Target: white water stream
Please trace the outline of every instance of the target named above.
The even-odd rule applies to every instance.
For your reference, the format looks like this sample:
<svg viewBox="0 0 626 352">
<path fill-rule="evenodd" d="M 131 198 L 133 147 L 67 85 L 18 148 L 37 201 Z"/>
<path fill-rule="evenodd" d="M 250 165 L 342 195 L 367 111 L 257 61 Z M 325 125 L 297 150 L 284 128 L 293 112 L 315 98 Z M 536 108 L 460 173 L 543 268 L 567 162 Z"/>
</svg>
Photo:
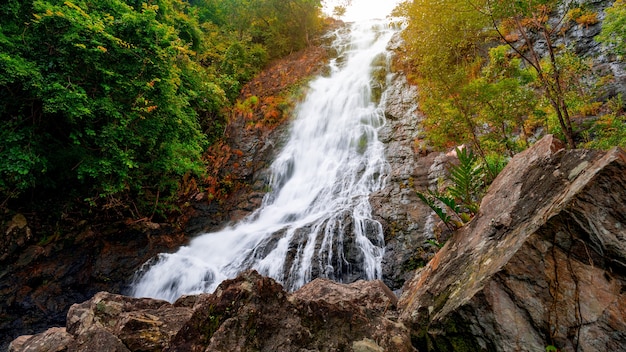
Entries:
<svg viewBox="0 0 626 352">
<path fill-rule="evenodd" d="M 213 291 L 223 280 L 234 277 L 243 270 L 252 268 L 281 282 L 288 290 L 295 290 L 316 277 L 326 277 L 340 282 L 381 278 L 381 263 L 384 252 L 384 239 L 381 225 L 372 219 L 369 195 L 383 187 L 389 167 L 384 156 L 384 147 L 378 139 L 377 131 L 385 123 L 383 109 L 385 94 L 379 99 L 381 85 L 374 75 L 385 80 L 389 58 L 386 46 L 394 32 L 385 21 L 362 21 L 336 31 L 333 47 L 340 55 L 330 62 L 330 75 L 313 80 L 306 98 L 297 109 L 288 141 L 272 165 L 271 190 L 266 196 L 260 209 L 238 224 L 215 233 L 201 234 L 174 254 L 162 254 L 138 273 L 132 294 L 137 297 L 153 297 L 173 301 L 182 295 Z"/>
</svg>

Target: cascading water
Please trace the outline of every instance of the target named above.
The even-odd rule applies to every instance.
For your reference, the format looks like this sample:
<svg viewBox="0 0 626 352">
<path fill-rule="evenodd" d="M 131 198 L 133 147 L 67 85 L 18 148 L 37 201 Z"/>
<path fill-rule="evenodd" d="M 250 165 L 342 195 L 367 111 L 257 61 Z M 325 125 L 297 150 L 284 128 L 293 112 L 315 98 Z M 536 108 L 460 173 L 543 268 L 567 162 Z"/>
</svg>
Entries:
<svg viewBox="0 0 626 352">
<path fill-rule="evenodd" d="M 271 189 L 259 210 L 238 224 L 215 233 L 202 234 L 174 254 L 162 254 L 138 273 L 138 278 L 133 285 L 133 296 L 159 298 L 172 301 L 184 294 L 211 292 L 225 279 L 235 277 L 239 272 L 251 268 L 280 282 L 289 290 L 295 290 L 316 277 L 325 277 L 341 282 L 380 278 L 382 257 L 384 253 L 384 239 L 381 224 L 371 218 L 369 195 L 383 187 L 389 167 L 384 158 L 384 147 L 378 139 L 377 131 L 384 123 L 384 85 L 389 57 L 385 47 L 395 31 L 382 20 L 358 22 L 336 31 L 333 47 L 340 55 L 330 62 L 330 74 L 312 81 L 306 99 L 298 106 L 288 142 L 271 167 Z"/>
</svg>

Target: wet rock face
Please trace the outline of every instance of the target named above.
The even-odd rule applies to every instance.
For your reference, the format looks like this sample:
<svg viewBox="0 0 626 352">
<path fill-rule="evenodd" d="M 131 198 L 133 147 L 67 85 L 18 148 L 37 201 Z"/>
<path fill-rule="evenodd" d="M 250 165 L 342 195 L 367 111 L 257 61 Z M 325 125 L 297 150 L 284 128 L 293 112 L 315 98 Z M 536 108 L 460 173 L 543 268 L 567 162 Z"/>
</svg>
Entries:
<svg viewBox="0 0 626 352">
<path fill-rule="evenodd" d="M 594 24 L 580 25 L 572 21 L 566 24 L 563 34 L 557 37 L 554 43 L 555 47 L 563 45 L 571 49 L 574 53 L 592 61 L 592 70 L 596 80 L 608 76 L 613 77 L 612 81 L 607 83 L 602 87 L 601 100 L 606 100 L 613 97 L 617 97 L 619 94 L 626 95 L 626 62 L 613 55 L 609 50 L 594 38 L 601 32 L 603 20 L 606 16 L 605 10 L 614 4 L 614 0 L 578 0 L 577 5 L 597 14 L 598 22 Z M 550 24 L 554 26 L 558 26 L 566 14 L 568 10 L 565 6 L 561 6 L 555 15 L 550 19 Z M 542 38 L 537 38 L 535 49 L 544 57 L 547 57 L 547 48 L 545 42 Z"/>
<path fill-rule="evenodd" d="M 396 73 L 391 81 L 387 94 L 386 111 L 386 124 L 379 130 L 379 138 L 385 145 L 385 155 L 391 171 L 387 178 L 385 188 L 371 195 L 370 199 L 373 215 L 383 226 L 385 237 L 385 254 L 383 260 L 383 281 L 394 290 L 400 290 L 405 281 L 410 278 L 415 269 L 424 265 L 435 253 L 435 247 L 426 243 L 427 239 L 435 239 L 433 227 L 437 221 L 429 208 L 420 201 L 416 194 L 415 189 L 423 190 L 437 184 L 438 178 L 444 176 L 446 171 L 445 164 L 451 159 L 444 154 L 419 150 L 415 143 L 420 133 L 418 126 L 423 116 L 417 109 L 418 92 L 416 87 L 410 85 L 402 74 Z"/>
<path fill-rule="evenodd" d="M 512 351 L 536 351 L 552 345 L 563 351 L 588 351 L 621 350 L 626 346 L 626 175 L 626 153 L 618 148 L 607 153 L 579 150 L 565 151 L 562 144 L 548 136 L 531 148 L 515 157 L 496 180 L 483 200 L 479 215 L 467 226 L 454 235 L 432 261 L 408 283 L 399 303 L 402 310 L 401 321 L 411 328 L 418 348 L 462 351 L 485 350 Z"/>
<path fill-rule="evenodd" d="M 415 351 L 410 342 L 408 329 L 395 321 L 397 299 L 381 281 L 360 281 L 350 285 L 343 285 L 319 278 L 292 294 L 286 293 L 279 284 L 252 271 L 247 271 L 236 278 L 222 283 L 215 293 L 183 297 L 173 304 L 158 300 L 131 298 L 101 292 L 85 303 L 74 305 L 68 314 L 67 328 L 54 328 L 34 336 L 24 336 L 13 341 L 10 351 L 121 351 L 333 351 L 339 350 L 370 351 Z"/>
</svg>

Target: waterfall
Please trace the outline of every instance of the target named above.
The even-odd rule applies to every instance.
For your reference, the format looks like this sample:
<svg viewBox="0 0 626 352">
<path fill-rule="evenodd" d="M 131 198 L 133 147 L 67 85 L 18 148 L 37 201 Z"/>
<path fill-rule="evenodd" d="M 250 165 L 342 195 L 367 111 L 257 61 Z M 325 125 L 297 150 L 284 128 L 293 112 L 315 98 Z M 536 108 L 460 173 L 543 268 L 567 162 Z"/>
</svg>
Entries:
<svg viewBox="0 0 626 352">
<path fill-rule="evenodd" d="M 376 279 L 381 277 L 384 238 L 381 224 L 372 218 L 369 195 L 383 187 L 390 170 L 384 156 L 384 146 L 378 139 L 378 130 L 384 123 L 385 81 L 388 76 L 389 54 L 385 48 L 395 31 L 385 20 L 371 20 L 350 24 L 334 32 L 333 48 L 339 55 L 329 63 L 330 73 L 311 82 L 306 98 L 296 109 L 288 141 L 271 166 L 271 191 L 266 195 L 260 208 L 241 222 L 218 232 L 200 235 L 173 254 L 161 254 L 138 272 L 131 291 L 134 296 L 159 298 L 173 301 L 182 295 L 213 291 L 223 280 L 235 277 L 239 272 L 251 268 L 280 282 L 289 290 L 294 290 L 317 277 L 326 277 L 341 282 L 350 282 L 360 279 Z"/>
</svg>

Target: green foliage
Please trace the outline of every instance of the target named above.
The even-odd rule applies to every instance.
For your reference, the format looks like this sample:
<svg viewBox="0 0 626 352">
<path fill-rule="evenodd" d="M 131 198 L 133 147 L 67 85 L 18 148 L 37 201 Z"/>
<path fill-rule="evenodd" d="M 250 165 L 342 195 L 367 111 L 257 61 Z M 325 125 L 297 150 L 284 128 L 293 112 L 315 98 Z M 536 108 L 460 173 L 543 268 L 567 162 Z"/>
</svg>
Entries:
<svg viewBox="0 0 626 352">
<path fill-rule="evenodd" d="M 430 142 L 436 146 L 444 148 L 459 143 L 467 143 L 476 140 L 475 122 L 472 118 L 474 101 L 462 91 L 480 63 L 479 55 L 481 51 L 479 44 L 489 36 L 484 30 L 487 25 L 484 18 L 474 11 L 470 3 L 459 0 L 452 0 L 435 2 L 423 0 L 419 0 L 403 6 L 403 15 L 409 18 L 408 28 L 403 32 L 407 43 L 410 63 L 414 77 L 421 89 L 420 98 L 421 107 L 425 114 L 424 129 Z"/>
<path fill-rule="evenodd" d="M 451 171 L 452 185 L 440 193 L 419 193 L 420 199 L 430 206 L 446 224 L 452 223 L 456 213 L 471 215 L 477 211 L 482 188 L 490 183 L 504 167 L 509 158 L 528 147 L 529 135 L 541 128 L 565 140 L 570 147 L 576 146 L 572 116 L 600 116 L 585 134 L 587 141 L 586 147 L 606 149 L 625 144 L 623 102 L 612 101 L 605 104 L 596 100 L 603 80 L 596 81 L 591 72 L 591 65 L 566 47 L 555 44 L 572 20 L 585 27 L 597 23 L 597 13 L 571 2 L 552 0 L 507 1 L 481 1 L 450 0 L 436 1 L 416 0 L 404 4 L 395 11 L 409 18 L 409 25 L 403 34 L 408 45 L 406 64 L 415 72 L 410 78 L 420 86 L 420 107 L 426 116 L 421 125 L 427 142 L 436 148 L 445 149 L 461 144 L 469 145 L 476 155 L 459 154 L 460 165 Z M 600 39 L 619 55 L 626 53 L 626 1 L 617 0 L 608 11 Z M 548 21 L 558 10 L 570 10 L 567 16 L 556 21 Z M 545 41 L 547 53 L 540 53 L 535 50 L 537 40 Z M 449 198 L 455 199 L 454 205 L 443 202 Z M 461 211 L 452 211 L 457 203 Z"/>
<path fill-rule="evenodd" d="M 480 52 L 480 43 L 491 35 L 483 30 L 488 26 L 487 19 L 478 12 L 474 10 L 474 6 L 481 6 L 483 0 L 476 3 L 459 0 L 431 1 L 427 0 L 415 0 L 404 8 L 404 15 L 409 18 L 408 26 L 404 33 L 405 38 L 409 47 L 410 59 L 414 62 L 413 67 L 418 76 L 423 78 L 434 77 L 433 82 L 438 86 L 448 85 L 465 76 L 457 74 L 458 67 L 473 63 L 476 54 Z"/>
<path fill-rule="evenodd" d="M 65 183 L 78 181 L 86 195 L 94 202 L 125 192 L 142 196 L 147 192 L 174 195 L 176 190 L 167 181 L 181 176 L 188 172 L 198 174 L 202 172 L 200 157 L 207 141 L 199 129 L 196 111 L 190 108 L 191 97 L 184 92 L 194 91 L 198 88 L 183 84 L 183 69 L 190 69 L 178 63 L 186 57 L 191 44 L 183 41 L 166 19 L 159 21 L 162 12 L 157 5 L 143 5 L 138 11 L 120 1 L 87 4 L 79 1 L 52 2 L 35 1 L 33 5 L 34 17 L 26 38 L 27 46 L 22 55 L 39 68 L 43 83 L 30 86 L 28 92 L 41 107 L 37 115 L 22 115 L 23 123 L 32 122 L 40 140 L 54 152 L 38 151 L 48 162 L 47 175 L 55 188 Z"/>
<path fill-rule="evenodd" d="M 225 123 L 225 109 L 238 95 L 243 84 L 254 76 L 270 59 L 306 45 L 306 35 L 317 29 L 319 1 L 306 0 L 253 2 L 242 0 L 200 0 L 188 2 L 183 0 L 128 1 L 116 0 L 47 0 L 25 1 L 9 0 L 0 9 L 0 206 L 30 190 L 87 201 L 102 208 L 121 208 L 127 216 L 145 216 L 169 209 L 180 191 L 183 180 L 204 175 L 202 155 L 208 145 L 221 137 Z M 299 39 L 278 51 L 269 40 L 256 41 L 254 33 L 290 43 L 297 35 Z M 246 11 L 247 19 L 233 21 L 241 11 Z"/>
<path fill-rule="evenodd" d="M 599 41 L 609 46 L 615 53 L 623 58 L 626 53 L 626 1 L 622 0 L 616 0 L 611 7 L 606 10 L 606 17 L 604 20 L 601 33 L 595 38 Z"/>
<path fill-rule="evenodd" d="M 432 209 L 435 213 L 451 231 L 470 221 L 473 216 L 478 212 L 480 200 L 486 187 L 485 180 L 485 166 L 474 153 L 466 148 L 456 148 L 456 151 L 459 163 L 449 167 L 449 178 L 450 184 L 441 192 L 438 190 L 429 190 L 425 193 L 416 190 L 417 197 Z"/>
<path fill-rule="evenodd" d="M 244 83 L 250 80 L 268 60 L 268 56 L 264 48 L 257 44 L 250 44 L 247 46 L 243 42 L 235 41 L 228 48 L 225 52 L 219 67 L 219 72 L 226 77 L 232 82 L 226 89 L 226 93 L 229 100 L 233 101 L 237 98 Z"/>
<path fill-rule="evenodd" d="M 448 189 L 449 194 L 455 199 L 473 215 L 477 213 L 479 206 L 480 194 L 484 187 L 483 179 L 484 177 L 484 171 L 483 166 L 473 152 L 467 148 L 460 149 L 456 147 L 456 153 L 459 161 L 459 165 L 453 165 L 450 169 L 450 180 L 452 184 Z"/>
<path fill-rule="evenodd" d="M 409 46 L 408 63 L 416 74 L 412 78 L 420 87 L 420 106 L 426 117 L 422 123 L 427 141 L 434 147 L 444 149 L 460 144 L 470 145 L 486 165 L 487 156 L 495 153 L 511 156 L 528 147 L 528 137 L 538 126 L 558 135 L 571 147 L 576 147 L 575 127 L 571 117 L 597 115 L 601 106 L 596 100 L 598 86 L 594 86 L 590 64 L 564 46 L 556 44 L 557 39 L 568 27 L 567 20 L 576 21 L 582 25 L 591 25 L 596 20 L 595 13 L 583 7 L 576 7 L 578 2 L 565 2 L 558 0 L 502 1 L 480 1 L 448 0 L 435 2 L 419 0 L 404 4 L 398 11 L 409 18 L 409 26 L 403 33 Z M 598 36 L 618 52 L 623 47 L 624 1 L 618 0 L 606 13 L 611 13 L 603 27 L 607 34 Z M 570 10 L 565 18 L 550 22 L 549 18 L 557 13 L 557 9 Z M 546 41 L 547 54 L 535 51 L 536 40 Z M 490 168 L 485 168 L 491 177 L 495 177 Z"/>
<path fill-rule="evenodd" d="M 489 153 L 504 153 L 512 155 L 527 146 L 525 119 L 534 109 L 537 101 L 535 92 L 531 86 L 535 79 L 531 71 L 522 68 L 521 60 L 513 54 L 508 46 L 489 47 L 482 44 L 496 39 L 493 32 L 484 30 L 490 25 L 489 18 L 476 9 L 487 4 L 486 2 L 473 3 L 457 0 L 439 2 L 417 1 L 405 7 L 405 13 L 412 21 L 405 33 L 407 42 L 411 43 L 410 59 L 417 73 L 416 79 L 421 88 L 420 101 L 422 109 L 426 116 L 423 125 L 428 141 L 434 146 L 442 149 L 461 144 L 471 145 L 483 160 Z M 516 140 L 515 134 L 521 134 L 521 140 Z"/>
<path fill-rule="evenodd" d="M 442 243 L 436 240 L 432 239 L 428 239 L 427 241 L 426 239 L 426 243 L 430 244 L 434 246 L 439 249 L 443 248 L 444 244 L 445 246 L 445 242 L 443 243 Z"/>
<path fill-rule="evenodd" d="M 602 116 L 596 121 L 589 132 L 589 136 L 588 141 L 585 145 L 586 148 L 608 150 L 616 146 L 626 148 L 626 115 L 622 113 L 622 114 L 609 113 Z"/>
<path fill-rule="evenodd" d="M 567 69 L 558 61 L 565 47 L 554 44 L 557 38 L 565 29 L 566 19 L 561 17 L 554 25 L 548 20 L 559 6 L 573 7 L 573 2 L 564 2 L 560 0 L 530 0 L 523 2 L 494 1 L 489 3 L 487 12 L 495 29 L 499 35 L 520 58 L 535 71 L 537 79 L 537 89 L 549 103 L 555 114 L 562 132 L 569 147 L 575 149 L 574 130 L 571 120 L 570 109 L 566 97 L 569 85 L 565 82 L 569 79 Z M 543 55 L 535 51 L 535 43 L 539 37 L 546 42 L 547 54 Z M 508 31 L 515 31 L 520 42 L 514 43 L 504 34 Z"/>
<path fill-rule="evenodd" d="M 566 18 L 569 20 L 574 21 L 581 26 L 588 27 L 589 25 L 593 25 L 599 22 L 597 13 L 590 10 L 586 8 L 580 7 L 575 8 L 571 9 L 567 12 Z"/>
<path fill-rule="evenodd" d="M 453 199 L 446 196 L 442 194 L 437 191 L 428 190 L 427 193 L 416 191 L 418 198 L 432 209 L 436 214 L 449 228 L 453 229 L 452 224 L 451 226 L 452 217 L 448 214 L 444 208 L 439 205 L 437 201 L 445 204 L 444 201 L 450 200 L 454 208 L 457 208 L 456 204 L 453 203 Z"/>
<path fill-rule="evenodd" d="M 488 185 L 492 183 L 495 178 L 506 166 L 510 158 L 502 154 L 495 153 L 491 153 L 486 156 L 485 163 L 483 166 L 485 170 L 485 184 Z"/>
<path fill-rule="evenodd" d="M 345 15 L 346 11 L 347 11 L 346 7 L 342 6 L 335 6 L 333 9 L 333 16 L 339 18 Z"/>
<path fill-rule="evenodd" d="M 310 37 L 320 31 L 322 23 L 320 15 L 321 7 L 321 0 L 197 0 L 192 2 L 199 8 L 199 15 L 201 19 L 214 24 L 226 30 L 233 35 L 231 39 L 233 43 L 238 41 L 245 47 L 254 44 L 260 44 L 268 54 L 270 58 L 280 57 L 293 51 L 301 49 L 309 44 Z"/>
</svg>

